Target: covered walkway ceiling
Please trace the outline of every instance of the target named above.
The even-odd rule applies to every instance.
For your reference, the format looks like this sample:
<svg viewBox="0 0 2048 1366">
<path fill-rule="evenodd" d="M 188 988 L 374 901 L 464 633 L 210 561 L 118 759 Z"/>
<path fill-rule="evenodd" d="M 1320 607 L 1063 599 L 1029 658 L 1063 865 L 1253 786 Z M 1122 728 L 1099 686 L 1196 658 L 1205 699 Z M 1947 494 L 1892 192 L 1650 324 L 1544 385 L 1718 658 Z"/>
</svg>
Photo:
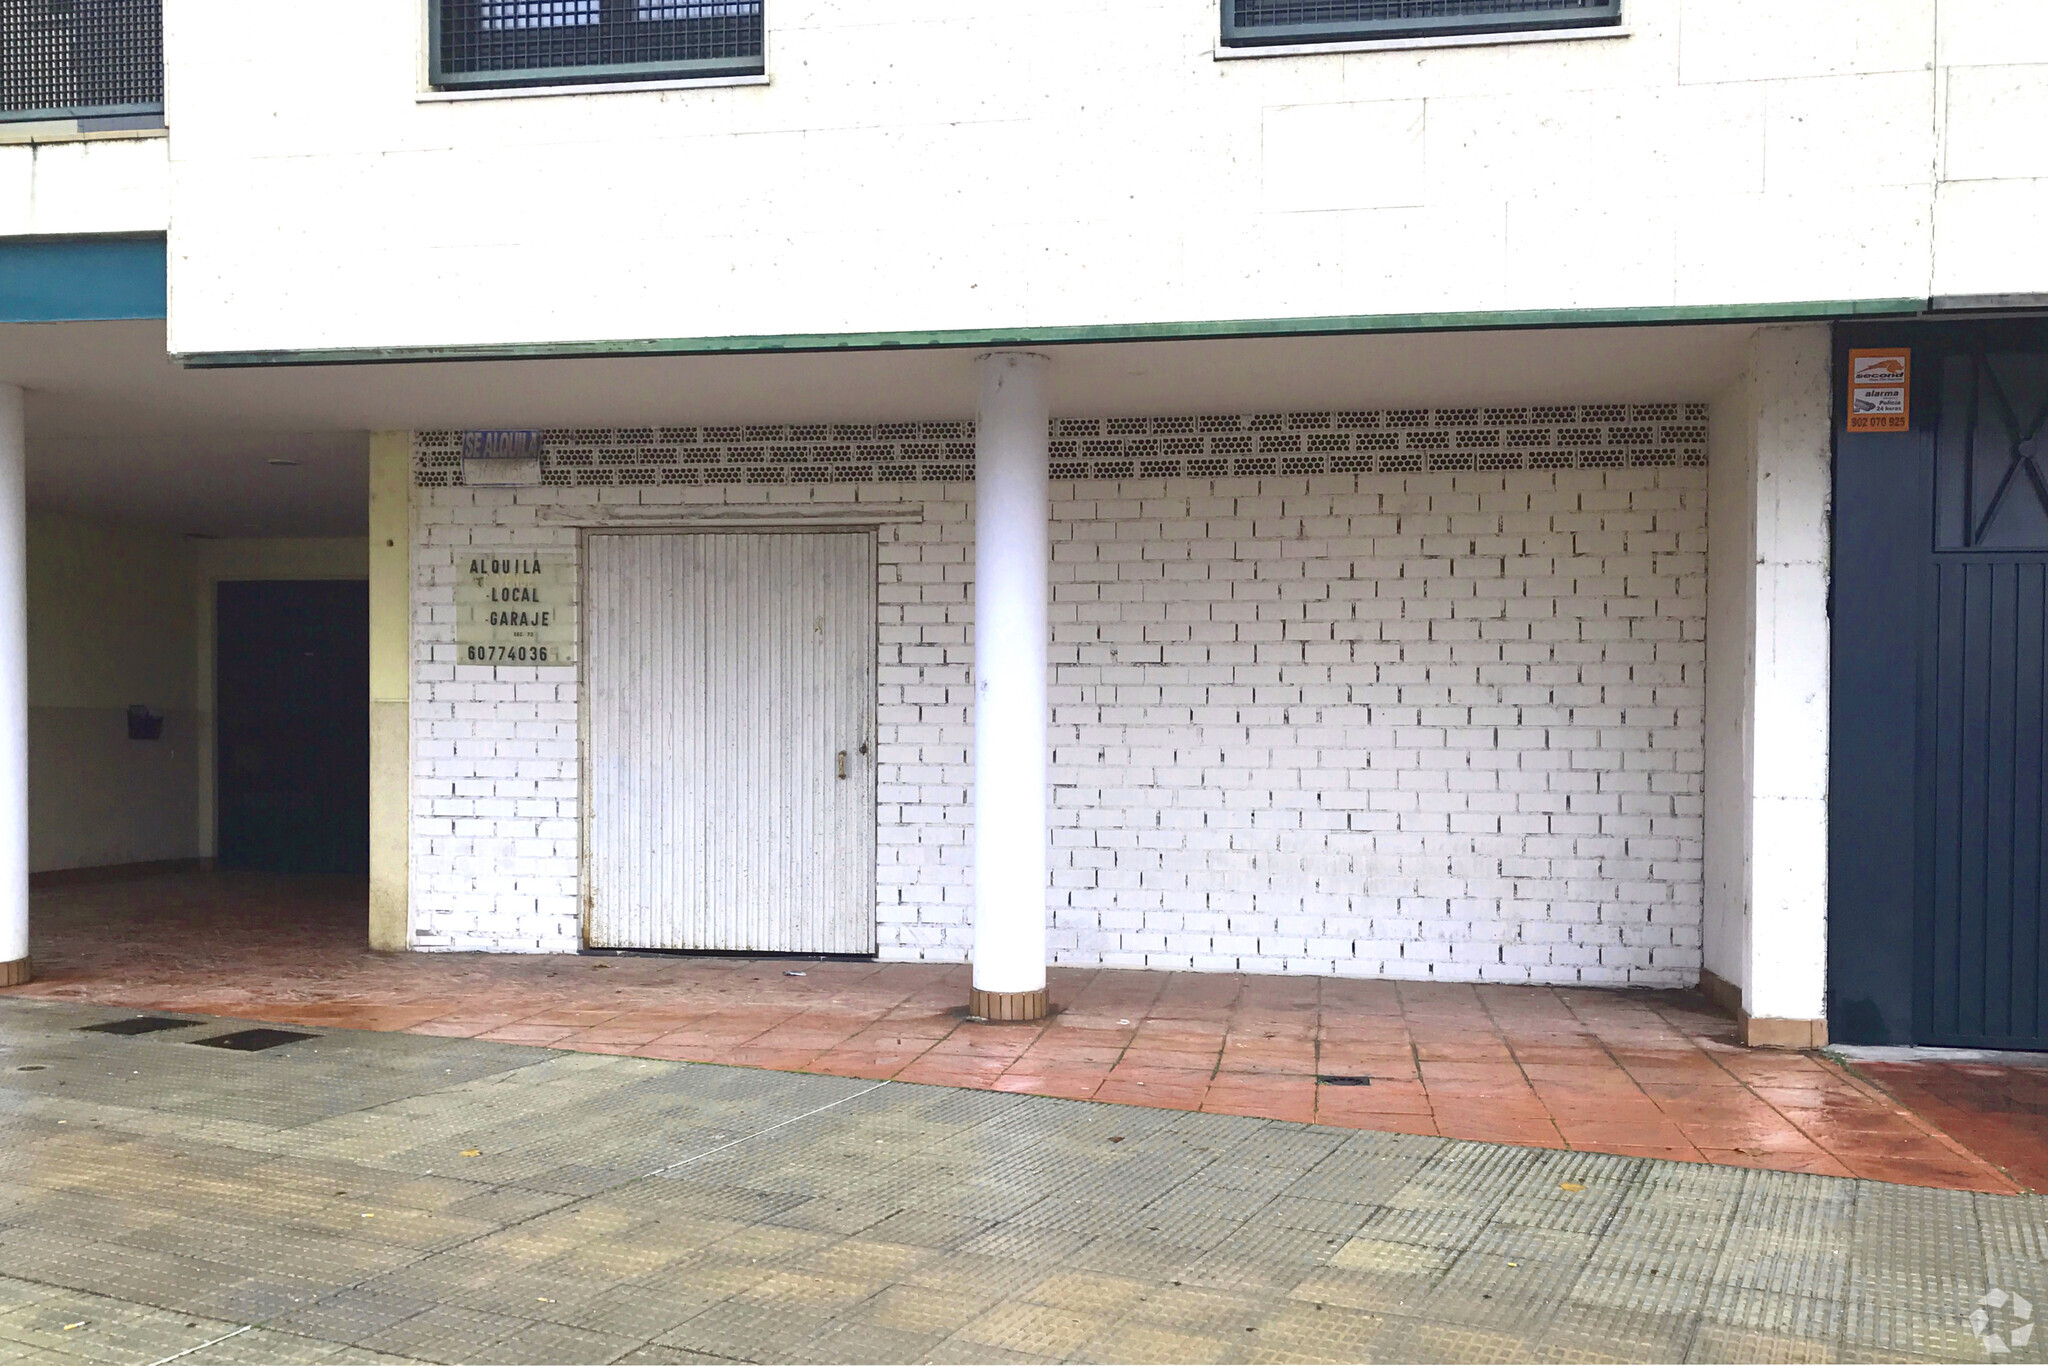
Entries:
<svg viewBox="0 0 2048 1366">
<path fill-rule="evenodd" d="M 949 349 L 456 362 L 226 370 L 186 370 L 166 356 L 164 323 L 141 321 L 0 324 L 0 381 L 27 387 L 31 505 L 88 517 L 217 536 L 360 535 L 366 526 L 366 432 L 377 429 L 675 425 L 710 423 L 966 418 L 973 413 L 972 349 Z M 1657 395 L 1675 400 L 1708 399 L 1736 377 L 1751 324 L 1098 343 L 1054 348 L 1054 413 L 1095 416 L 1597 401 Z"/>
</svg>

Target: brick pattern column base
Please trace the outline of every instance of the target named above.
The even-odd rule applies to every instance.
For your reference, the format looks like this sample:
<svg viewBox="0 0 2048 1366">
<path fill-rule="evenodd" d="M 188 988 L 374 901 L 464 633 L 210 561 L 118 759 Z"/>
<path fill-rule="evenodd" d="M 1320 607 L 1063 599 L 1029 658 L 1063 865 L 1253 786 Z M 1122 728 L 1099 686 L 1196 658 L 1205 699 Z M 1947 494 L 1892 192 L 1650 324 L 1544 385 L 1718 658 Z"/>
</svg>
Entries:
<svg viewBox="0 0 2048 1366">
<path fill-rule="evenodd" d="M 0 964 L 0 988 L 22 985 L 30 981 L 32 975 L 30 959 L 25 957 Z"/>
<path fill-rule="evenodd" d="M 1047 992 L 1044 988 L 1028 992 L 990 992 L 971 987 L 968 1014 L 973 1018 L 991 1022 L 1023 1022 L 1044 1019 L 1049 1012 Z"/>
</svg>

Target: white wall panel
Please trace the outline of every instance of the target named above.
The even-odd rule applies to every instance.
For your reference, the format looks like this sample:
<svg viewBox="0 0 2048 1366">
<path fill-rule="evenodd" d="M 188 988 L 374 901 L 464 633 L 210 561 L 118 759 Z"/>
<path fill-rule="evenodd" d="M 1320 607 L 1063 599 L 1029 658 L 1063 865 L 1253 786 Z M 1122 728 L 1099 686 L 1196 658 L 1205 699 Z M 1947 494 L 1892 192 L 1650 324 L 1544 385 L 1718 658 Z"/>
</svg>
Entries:
<svg viewBox="0 0 2048 1366">
<path fill-rule="evenodd" d="M 1934 88 L 1925 70 L 1908 72 L 1770 82 L 1765 88 L 1768 111 L 1765 137 L 1766 191 L 1781 195 L 1905 185 L 1930 187 L 1935 173 Z"/>
<path fill-rule="evenodd" d="M 1412 100 L 1285 106 L 1265 110 L 1263 149 L 1267 208 L 1278 211 L 1417 206 L 1428 201 L 1424 102 Z"/>
<path fill-rule="evenodd" d="M 1551 91 L 1428 100 L 1431 203 L 1496 199 L 1515 194 L 1545 192 L 1576 193 L 1604 202 L 1625 189 L 1633 196 L 1660 196 L 1670 193 L 1667 170 L 1669 153 L 1678 146 L 1661 92 L 1636 90 L 1597 93 L 1561 88 Z"/>
<path fill-rule="evenodd" d="M 1944 185 L 1937 200 L 1937 265 L 1932 292 L 1936 295 L 1985 295 L 2007 293 L 2048 293 L 2048 252 L 2042 249 L 2041 225 L 2048 220 L 2048 179 L 1961 182 Z"/>
<path fill-rule="evenodd" d="M 1345 275 L 1353 291 L 1370 293 L 1387 312 L 1429 311 L 1453 307 L 1468 292 L 1498 297 L 1505 291 L 1507 206 L 1502 201 L 1464 206 L 1382 210 L 1343 215 L 1336 221 Z M 1207 236 L 1211 256 L 1204 263 L 1220 269 L 1230 256 L 1222 230 Z M 1190 251 L 1189 268 L 1195 270 L 1198 261 Z M 1259 316 L 1255 311 L 1243 311 L 1234 316 Z"/>
<path fill-rule="evenodd" d="M 1683 0 L 1681 79 L 1687 82 L 1766 80 L 1923 69 L 1930 61 L 1936 0 L 1876 0 L 1851 8 L 1834 4 L 1776 0 Z"/>
<path fill-rule="evenodd" d="M 1647 199 L 1615 205 L 1581 196 L 1560 194 L 1517 198 L 1507 204 L 1505 264 L 1509 307 L 1593 307 L 1672 302 L 1677 225 L 1670 200 Z"/>
<path fill-rule="evenodd" d="M 1923 188 L 1882 186 L 1863 190 L 1740 196 L 1709 196 L 1683 201 L 1678 210 L 1675 299 L 1682 304 L 1788 299 L 1907 298 L 1924 296 L 1932 249 L 1932 206 Z"/>
<path fill-rule="evenodd" d="M 2048 177 L 2048 139 L 2041 134 L 2048 125 L 2048 79 L 2044 79 L 2042 67 L 2005 65 L 1962 68 L 1950 73 L 1947 85 L 1945 178 L 1954 181 Z"/>
<path fill-rule="evenodd" d="M 1675 87 L 1661 99 L 1667 144 L 1662 150 L 1669 193 L 1677 199 L 1759 193 L 1765 188 L 1765 133 L 1769 83 L 1743 82 Z"/>
<path fill-rule="evenodd" d="M 164 232 L 170 220 L 167 139 L 158 137 L 0 146 L 0 236 Z"/>
<path fill-rule="evenodd" d="M 2014 63 L 2048 63 L 2048 7 L 2035 0 L 1941 0 L 1939 7 L 1939 61 L 1945 65 L 2004 65 Z"/>
<path fill-rule="evenodd" d="M 26 234 L 33 231 L 33 180 L 35 148 L 27 145 L 0 147 L 0 235 Z"/>
</svg>

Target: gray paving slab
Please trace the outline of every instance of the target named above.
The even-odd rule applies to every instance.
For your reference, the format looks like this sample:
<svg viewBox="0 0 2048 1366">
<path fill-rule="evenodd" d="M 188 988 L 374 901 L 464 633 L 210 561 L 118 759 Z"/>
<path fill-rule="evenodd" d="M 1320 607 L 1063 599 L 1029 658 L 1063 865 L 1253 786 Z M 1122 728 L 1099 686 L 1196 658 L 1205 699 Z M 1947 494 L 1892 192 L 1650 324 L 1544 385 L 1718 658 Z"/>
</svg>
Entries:
<svg viewBox="0 0 2048 1366">
<path fill-rule="evenodd" d="M 1334 1129 L 1264 1120 L 337 1029 L 256 1055 L 192 1047 L 224 1021 L 133 1037 L 79 1031 L 130 1011 L 0 999 L 0 1363 L 488 1362 L 1985 1360 L 1970 1314 L 1995 1287 L 2048 1307 L 2048 1201 Z M 2002 1359 L 2043 1360 L 2048 1330 Z"/>
</svg>

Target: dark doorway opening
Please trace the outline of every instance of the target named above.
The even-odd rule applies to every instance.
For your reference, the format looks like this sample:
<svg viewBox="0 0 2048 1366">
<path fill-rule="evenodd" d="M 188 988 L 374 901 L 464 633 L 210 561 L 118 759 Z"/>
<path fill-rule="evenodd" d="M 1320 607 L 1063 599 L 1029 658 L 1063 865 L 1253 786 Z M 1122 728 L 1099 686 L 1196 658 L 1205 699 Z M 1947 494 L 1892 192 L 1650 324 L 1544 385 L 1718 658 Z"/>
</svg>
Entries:
<svg viewBox="0 0 2048 1366">
<path fill-rule="evenodd" d="M 287 873 L 368 873 L 368 585 L 361 581 L 250 581 L 219 583 L 216 602 L 217 848 L 220 866 Z"/>
</svg>

